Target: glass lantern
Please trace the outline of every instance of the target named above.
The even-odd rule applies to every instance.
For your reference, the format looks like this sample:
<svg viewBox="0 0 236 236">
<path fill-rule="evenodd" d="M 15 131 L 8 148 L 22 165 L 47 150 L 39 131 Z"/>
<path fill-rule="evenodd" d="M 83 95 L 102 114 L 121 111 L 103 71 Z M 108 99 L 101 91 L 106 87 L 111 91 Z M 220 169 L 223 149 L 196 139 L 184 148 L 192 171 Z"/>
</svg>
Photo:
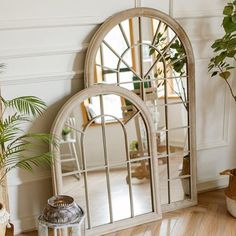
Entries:
<svg viewBox="0 0 236 236">
<path fill-rule="evenodd" d="M 50 235 L 57 236 L 85 236 L 85 218 L 84 211 L 77 205 L 72 197 L 63 195 L 58 195 L 49 199 L 47 204 L 43 211 L 43 213 L 38 219 L 38 236 L 46 236 Z"/>
</svg>

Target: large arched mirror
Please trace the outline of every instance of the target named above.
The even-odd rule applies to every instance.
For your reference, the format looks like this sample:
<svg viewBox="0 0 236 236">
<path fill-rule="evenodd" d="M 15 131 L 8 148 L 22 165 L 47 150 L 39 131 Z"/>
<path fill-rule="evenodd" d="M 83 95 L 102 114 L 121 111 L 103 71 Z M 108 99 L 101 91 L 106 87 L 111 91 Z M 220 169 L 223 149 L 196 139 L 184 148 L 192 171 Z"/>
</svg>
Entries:
<svg viewBox="0 0 236 236">
<path fill-rule="evenodd" d="M 85 65 L 85 83 L 87 87 L 99 83 L 106 83 L 126 88 L 144 100 L 151 113 L 155 126 L 159 171 L 159 175 L 161 190 L 161 201 L 164 211 L 180 208 L 196 204 L 197 199 L 196 194 L 195 125 L 195 103 L 194 80 L 194 61 L 192 48 L 189 40 L 186 34 L 180 25 L 173 19 L 167 15 L 157 10 L 146 8 L 137 8 L 121 12 L 109 18 L 98 30 L 92 39 L 88 48 Z M 137 173 L 136 177 L 140 179 L 145 178 L 145 173 Z"/>
<path fill-rule="evenodd" d="M 87 235 L 98 235 L 119 229 L 155 220 L 161 218 L 160 195 L 158 177 L 158 169 L 156 147 L 155 130 L 150 113 L 141 99 L 134 94 L 123 88 L 110 85 L 95 85 L 76 94 L 62 107 L 57 116 L 53 125 L 52 132 L 60 140 L 58 148 L 53 147 L 54 159 L 53 171 L 54 183 L 54 190 L 55 194 L 64 194 L 72 196 L 75 200 L 86 212 L 86 221 Z M 145 175 L 145 178 L 138 178 L 141 176 Z"/>
</svg>

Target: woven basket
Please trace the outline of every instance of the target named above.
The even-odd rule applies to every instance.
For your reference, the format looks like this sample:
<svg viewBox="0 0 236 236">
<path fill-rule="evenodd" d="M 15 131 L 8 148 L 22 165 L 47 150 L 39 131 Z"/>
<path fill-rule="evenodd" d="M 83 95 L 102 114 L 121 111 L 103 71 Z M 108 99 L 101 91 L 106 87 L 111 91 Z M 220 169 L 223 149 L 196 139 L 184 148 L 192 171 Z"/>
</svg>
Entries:
<svg viewBox="0 0 236 236">
<path fill-rule="evenodd" d="M 225 190 L 226 202 L 227 209 L 230 214 L 234 217 L 236 218 L 236 169 L 229 169 L 219 173 L 222 175 L 229 175 L 229 182 L 228 186 Z"/>
</svg>

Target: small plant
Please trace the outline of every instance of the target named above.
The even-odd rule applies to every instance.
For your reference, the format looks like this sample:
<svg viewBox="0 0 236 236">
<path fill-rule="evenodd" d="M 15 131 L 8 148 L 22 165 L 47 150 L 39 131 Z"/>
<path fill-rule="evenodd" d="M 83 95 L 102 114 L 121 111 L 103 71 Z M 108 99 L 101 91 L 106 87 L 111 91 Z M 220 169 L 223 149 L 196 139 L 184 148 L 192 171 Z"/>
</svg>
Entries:
<svg viewBox="0 0 236 236">
<path fill-rule="evenodd" d="M 62 135 L 64 136 L 68 135 L 71 131 L 71 128 L 70 128 L 66 126 L 67 127 L 64 127 L 62 131 Z"/>
<path fill-rule="evenodd" d="M 130 150 L 133 151 L 138 151 L 138 141 L 137 140 L 133 140 L 130 144 Z"/>
<path fill-rule="evenodd" d="M 231 74 L 231 70 L 235 68 L 234 64 L 236 61 L 236 1 L 231 2 L 233 3 L 226 3 L 228 4 L 224 7 L 223 14 L 224 16 L 222 24 L 224 29 L 225 34 L 220 38 L 216 40 L 215 41 L 211 46 L 214 51 L 216 54 L 215 56 L 211 58 L 208 68 L 208 71 L 211 72 L 211 77 L 213 77 L 217 76 L 217 75 L 225 81 L 235 102 L 236 102 L 236 96 L 228 80 L 229 79 Z"/>
</svg>

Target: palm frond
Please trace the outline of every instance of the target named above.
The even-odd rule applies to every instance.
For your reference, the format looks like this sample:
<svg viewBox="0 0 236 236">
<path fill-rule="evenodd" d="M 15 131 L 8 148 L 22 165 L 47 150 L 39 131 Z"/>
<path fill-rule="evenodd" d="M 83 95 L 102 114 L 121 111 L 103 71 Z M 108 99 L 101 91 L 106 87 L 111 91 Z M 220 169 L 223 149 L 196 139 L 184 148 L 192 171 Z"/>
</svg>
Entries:
<svg viewBox="0 0 236 236">
<path fill-rule="evenodd" d="M 3 143 L 5 148 L 5 144 L 11 141 L 12 140 L 17 138 L 17 134 L 16 134 L 15 130 L 10 130 L 12 131 L 8 130 L 10 131 L 6 131 L 3 133 L 1 133 L 0 138 L 0 144 L 3 145 Z"/>
<path fill-rule="evenodd" d="M 11 157 L 15 155 L 16 154 L 20 154 L 18 153 L 24 152 L 29 148 L 32 146 L 33 146 L 30 142 L 26 142 L 24 143 L 19 143 L 19 144 L 6 149 L 5 153 L 4 154 L 4 155 L 6 159 L 9 157 L 13 158 Z"/>
<path fill-rule="evenodd" d="M 43 154 L 30 157 L 26 157 L 22 156 L 21 157 L 20 159 L 15 159 L 15 163 L 13 158 L 11 161 L 12 161 L 11 165 L 8 169 L 10 170 L 15 168 L 19 168 L 24 169 L 28 171 L 32 171 L 33 170 L 33 166 L 37 167 L 44 166 L 49 166 L 51 165 L 52 153 L 50 152 L 46 152 L 48 153 L 43 153 Z"/>
<path fill-rule="evenodd" d="M 15 168 L 19 168 L 27 170 L 32 172 L 34 165 L 35 167 L 44 166 L 50 166 L 52 156 L 51 152 L 48 152 L 48 145 L 51 144 L 55 146 L 60 142 L 52 135 L 45 133 L 25 133 L 21 126 L 23 122 L 27 122 L 31 121 L 29 116 L 34 116 L 41 115 L 46 108 L 46 104 L 40 99 L 34 96 L 24 96 L 15 98 L 11 100 L 7 100 L 0 96 L 0 102 L 3 108 L 2 114 L 0 118 L 0 169 L 2 173 L 0 177 L 0 184 L 8 173 L 10 171 Z M 13 109 L 16 113 L 8 115 L 5 119 L 5 112 L 8 108 Z M 1 70 L 1 63 L 0 68 Z"/>
<path fill-rule="evenodd" d="M 11 129 L 15 128 L 21 124 L 26 121 L 30 121 L 30 119 L 29 118 L 25 116 L 19 115 L 16 113 L 12 115 L 10 115 L 3 120 L 0 120 L 0 132 L 2 132 L 6 130 L 7 129 Z"/>
<path fill-rule="evenodd" d="M 18 123 L 19 125 L 21 118 L 21 116 L 16 113 L 12 115 L 10 115 L 4 119 L 3 118 L 0 122 L 0 129 L 4 129 L 9 126 L 12 125 L 16 125 Z"/>
<path fill-rule="evenodd" d="M 25 139 L 26 140 L 30 140 L 33 144 L 34 140 L 35 142 L 39 142 L 47 144 L 51 144 L 55 146 L 58 146 L 59 142 L 59 139 L 54 136 L 55 135 L 44 133 L 28 133 L 24 135 L 21 137 Z"/>
<path fill-rule="evenodd" d="M 22 136 L 20 136 L 13 140 L 11 140 L 10 144 L 9 142 L 6 148 L 9 149 L 9 150 L 18 146 L 27 146 L 27 147 L 31 145 L 32 145 L 32 143 L 28 141 L 23 139 L 22 137 L 24 137 L 24 135 Z"/>
<path fill-rule="evenodd" d="M 3 144 L 12 140 L 16 138 L 22 130 L 19 127 L 20 124 L 25 121 L 29 121 L 27 117 L 18 115 L 17 113 L 16 113 L 11 116 L 9 116 L 2 121 L 0 119 L 0 143 Z"/>
<path fill-rule="evenodd" d="M 26 156 L 31 156 L 38 152 L 42 152 L 38 156 L 42 156 L 44 151 L 40 151 L 42 147 L 48 147 L 48 144 L 53 144 L 56 148 L 58 145 L 59 141 L 56 140 L 53 135 L 49 134 L 41 133 L 31 133 L 29 134 L 25 134 L 15 139 L 14 141 L 7 145 L 6 150 L 3 150 L 2 155 L 0 158 L 0 168 L 4 166 L 5 167 L 11 166 L 15 163 L 22 159 L 27 160 Z M 23 163 L 22 165 L 28 165 Z"/>
<path fill-rule="evenodd" d="M 33 96 L 20 96 L 22 97 L 18 97 L 11 100 L 5 100 L 2 96 L 1 99 L 6 109 L 7 108 L 12 108 L 19 112 L 19 113 L 27 115 L 32 115 L 34 116 L 41 115 L 44 110 L 46 109 L 46 105 L 42 100 L 37 97 Z"/>
<path fill-rule="evenodd" d="M 0 74 L 2 71 L 2 67 L 3 69 L 5 65 L 2 63 L 0 65 Z"/>
</svg>

